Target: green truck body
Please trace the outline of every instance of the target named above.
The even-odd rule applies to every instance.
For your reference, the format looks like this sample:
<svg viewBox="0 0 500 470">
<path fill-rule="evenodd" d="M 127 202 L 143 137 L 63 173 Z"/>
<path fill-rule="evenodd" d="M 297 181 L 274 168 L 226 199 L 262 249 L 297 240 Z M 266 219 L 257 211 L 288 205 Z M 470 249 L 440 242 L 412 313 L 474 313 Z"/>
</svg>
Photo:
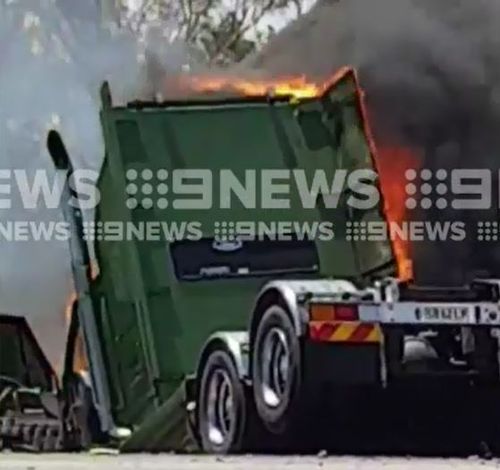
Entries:
<svg viewBox="0 0 500 470">
<path fill-rule="evenodd" d="M 109 86 L 103 85 L 101 117 L 105 144 L 105 160 L 98 184 L 100 195 L 94 229 L 99 276 L 91 276 L 91 263 L 80 212 L 68 206 L 64 211 L 73 228 L 71 248 L 78 299 L 70 331 L 65 379 L 65 428 L 73 444 L 84 448 L 101 438 L 117 439 L 123 451 L 186 450 L 197 446 L 208 452 L 229 453 L 281 444 L 290 437 L 305 437 L 297 429 L 315 406 L 332 399 L 327 387 L 363 386 L 383 389 L 414 374 L 431 380 L 436 369 L 471 386 L 471 376 L 498 385 L 498 346 L 489 331 L 500 324 L 500 282 L 482 279 L 458 289 L 421 288 L 397 277 L 397 266 L 388 238 L 365 240 L 345 235 L 346 227 L 355 222 L 385 223 L 383 200 L 359 210 L 348 203 L 353 185 L 315 195 L 311 205 L 305 204 L 296 185 L 288 184 L 290 206 L 270 208 L 262 202 L 268 195 L 258 191 L 255 207 L 222 192 L 220 175 L 229 173 L 247 185 L 238 194 L 262 185 L 250 175 L 272 170 L 275 177 L 302 172 L 310 184 L 319 169 L 330 183 L 343 171 L 349 176 L 359 170 L 376 170 L 376 157 L 355 72 L 345 67 L 318 97 L 300 99 L 275 96 L 199 99 L 161 103 L 136 102 L 123 107 L 113 106 Z M 245 238 L 237 229 L 236 238 L 219 236 L 244 222 L 274 228 L 278 222 L 291 223 L 290 238 Z M 74 171 L 60 136 L 52 131 L 47 142 L 57 168 L 70 174 Z M 84 384 L 72 365 L 79 330 L 84 339 L 89 367 Z M 329 222 L 335 236 L 322 238 L 301 234 L 301 226 Z M 336 208 L 329 208 L 326 197 L 338 198 Z M 165 235 L 174 226 L 185 234 Z M 200 196 L 209 184 L 209 200 Z M 457 342 L 455 352 L 450 353 L 447 345 Z"/>
<path fill-rule="evenodd" d="M 318 221 L 329 221 L 339 228 L 349 215 L 345 206 L 338 210 L 302 209 L 298 195 L 291 192 L 291 208 L 270 210 L 248 209 L 237 203 L 224 210 L 215 200 L 210 210 L 179 210 L 172 206 L 159 209 L 156 204 L 164 195 L 152 194 L 153 208 L 145 209 L 140 206 L 132 210 L 127 207 L 127 171 L 136 170 L 140 181 L 143 170 L 153 170 L 156 184 L 158 172 L 191 169 L 209 170 L 216 175 L 222 170 L 229 170 L 245 182 L 245 171 L 266 169 L 289 170 L 303 169 L 310 175 L 319 168 L 324 170 L 330 180 L 337 169 L 374 168 L 358 102 L 359 97 L 353 72 L 348 71 L 321 98 L 306 100 L 260 98 L 156 104 L 145 103 L 113 108 L 104 89 L 102 119 L 106 147 L 106 157 L 99 186 L 101 198 L 96 222 L 131 224 L 159 221 L 180 226 L 198 221 L 203 232 L 202 241 L 153 242 L 131 240 L 98 242 L 96 251 L 101 274 L 91 288 L 107 365 L 115 420 L 120 425 L 136 429 L 172 396 L 188 376 L 195 374 L 202 349 L 211 335 L 220 331 L 239 331 L 247 328 L 259 292 L 267 282 L 280 278 L 324 278 L 335 277 L 360 280 L 391 265 L 392 253 L 387 243 L 349 242 L 340 236 L 328 241 L 263 243 L 245 253 L 242 266 L 254 264 L 255 273 L 193 277 L 204 265 L 231 258 L 214 250 L 212 259 L 207 259 L 207 242 L 214 239 L 214 223 L 219 222 L 251 221 L 271 224 L 276 221 L 293 221 L 299 224 Z M 361 213 L 364 219 L 383 220 L 379 209 Z"/>
</svg>

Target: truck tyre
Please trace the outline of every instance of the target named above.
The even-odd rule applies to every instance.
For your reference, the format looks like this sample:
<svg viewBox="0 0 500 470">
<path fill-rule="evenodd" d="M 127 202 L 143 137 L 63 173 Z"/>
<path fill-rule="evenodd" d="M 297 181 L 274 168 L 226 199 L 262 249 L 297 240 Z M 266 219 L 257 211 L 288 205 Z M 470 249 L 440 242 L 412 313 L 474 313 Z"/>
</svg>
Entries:
<svg viewBox="0 0 500 470">
<path fill-rule="evenodd" d="M 273 305 L 266 310 L 258 324 L 251 349 L 252 359 L 252 380 L 255 405 L 259 416 L 266 428 L 275 435 L 283 435 L 294 428 L 300 418 L 303 405 L 301 395 L 302 388 L 301 347 L 300 340 L 297 336 L 290 316 L 285 309 L 278 305 Z"/>
<path fill-rule="evenodd" d="M 105 440 L 100 427 L 98 415 L 93 403 L 91 390 L 79 374 L 73 373 L 66 383 L 65 392 L 65 413 L 64 417 L 65 425 L 65 447 L 71 450 L 88 450 L 94 444 L 103 442 Z"/>
<path fill-rule="evenodd" d="M 239 377 L 234 363 L 231 357 L 226 351 L 218 349 L 212 352 L 204 365 L 200 385 L 198 399 L 198 430 L 203 450 L 208 453 L 217 454 L 225 454 L 238 453 L 244 450 L 246 426 L 246 403 L 244 387 Z"/>
</svg>

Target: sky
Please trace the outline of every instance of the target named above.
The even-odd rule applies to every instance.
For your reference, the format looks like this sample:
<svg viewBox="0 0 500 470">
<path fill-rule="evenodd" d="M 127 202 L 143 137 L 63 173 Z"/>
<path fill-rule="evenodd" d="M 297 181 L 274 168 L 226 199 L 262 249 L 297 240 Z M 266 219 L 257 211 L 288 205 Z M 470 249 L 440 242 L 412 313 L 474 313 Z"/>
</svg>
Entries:
<svg viewBox="0 0 500 470">
<path fill-rule="evenodd" d="M 265 32 L 270 26 L 276 31 L 278 31 L 285 27 L 288 23 L 296 18 L 296 8 L 292 5 L 288 8 L 279 11 L 281 12 L 267 15 L 258 25 L 257 29 Z M 126 0 L 129 6 L 132 10 L 137 9 L 142 4 L 143 0 Z M 310 10 L 311 7 L 315 4 L 317 0 L 303 0 L 303 9 L 304 13 Z M 224 0 L 228 9 L 233 9 L 235 4 L 237 3 L 237 0 Z M 255 36 L 255 29 L 249 32 L 249 37 Z"/>
</svg>

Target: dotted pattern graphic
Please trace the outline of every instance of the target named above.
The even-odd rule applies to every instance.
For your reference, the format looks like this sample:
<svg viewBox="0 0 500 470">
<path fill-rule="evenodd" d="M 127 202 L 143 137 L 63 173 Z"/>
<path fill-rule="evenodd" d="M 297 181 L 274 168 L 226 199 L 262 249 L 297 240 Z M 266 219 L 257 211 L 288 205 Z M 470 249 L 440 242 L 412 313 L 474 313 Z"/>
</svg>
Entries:
<svg viewBox="0 0 500 470">
<path fill-rule="evenodd" d="M 437 170 L 434 175 L 432 171 L 428 169 L 423 169 L 418 172 L 413 169 L 408 169 L 405 173 L 406 182 L 405 190 L 407 197 L 405 204 L 407 209 L 413 210 L 420 206 L 420 208 L 426 210 L 430 209 L 434 206 L 440 209 L 446 209 L 448 206 L 448 202 L 444 196 L 448 193 L 449 189 L 446 183 L 448 176 L 448 172 L 443 169 Z M 431 184 L 433 177 L 437 183 Z M 420 180 L 420 186 L 417 185 L 418 177 Z M 433 200 L 433 193 L 438 197 Z"/>
<path fill-rule="evenodd" d="M 222 242 L 231 242 L 237 240 L 237 233 L 236 226 L 235 222 L 215 222 L 214 227 L 214 240 Z"/>
<path fill-rule="evenodd" d="M 361 222 L 355 222 L 348 221 L 346 224 L 346 241 L 368 241 L 368 233 L 367 222 L 359 221 Z"/>
<path fill-rule="evenodd" d="M 484 241 L 488 242 L 493 241 L 499 241 L 499 223 L 495 221 L 488 221 L 484 222 L 477 222 L 477 241 Z"/>
<path fill-rule="evenodd" d="M 161 210 L 169 208 L 169 202 L 166 196 L 168 195 L 170 189 L 167 181 L 169 177 L 169 172 L 165 169 L 160 169 L 154 172 L 150 169 L 145 169 L 141 171 L 134 169 L 129 169 L 126 173 L 126 178 L 127 182 L 126 191 L 127 198 L 126 205 L 128 209 L 133 210 L 141 207 L 144 209 L 152 209 L 155 207 Z"/>
<path fill-rule="evenodd" d="M 93 242 L 98 241 L 103 241 L 104 237 L 104 222 L 86 222 L 82 224 L 83 234 L 83 240 Z"/>
</svg>

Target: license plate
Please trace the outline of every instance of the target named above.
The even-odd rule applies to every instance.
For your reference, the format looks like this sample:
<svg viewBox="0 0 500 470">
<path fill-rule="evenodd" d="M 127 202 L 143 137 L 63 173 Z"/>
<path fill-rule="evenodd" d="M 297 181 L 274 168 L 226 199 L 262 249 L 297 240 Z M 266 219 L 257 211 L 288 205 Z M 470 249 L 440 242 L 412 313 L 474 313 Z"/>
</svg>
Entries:
<svg viewBox="0 0 500 470">
<path fill-rule="evenodd" d="M 469 323 L 470 319 L 470 309 L 466 306 L 423 306 L 417 308 L 415 312 L 417 318 L 423 321 L 451 323 L 462 323 L 464 322 Z"/>
</svg>

